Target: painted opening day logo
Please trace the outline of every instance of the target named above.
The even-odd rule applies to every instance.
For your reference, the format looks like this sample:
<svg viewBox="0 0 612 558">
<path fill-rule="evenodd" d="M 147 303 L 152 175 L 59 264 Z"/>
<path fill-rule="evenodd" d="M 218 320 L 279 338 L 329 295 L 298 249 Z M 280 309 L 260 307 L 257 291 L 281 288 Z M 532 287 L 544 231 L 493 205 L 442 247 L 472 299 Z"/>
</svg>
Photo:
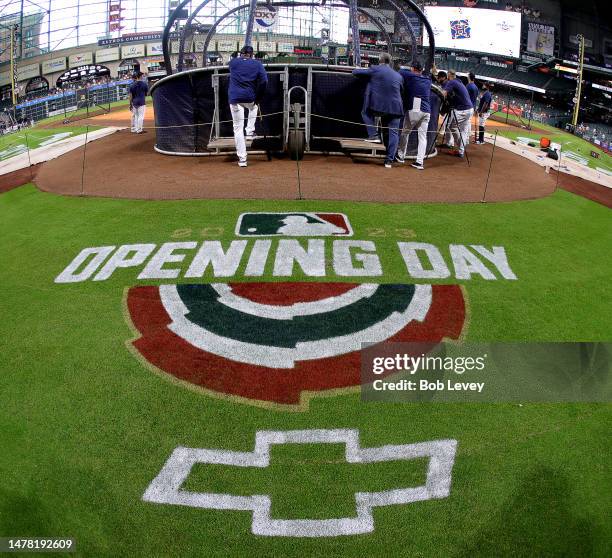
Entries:
<svg viewBox="0 0 612 558">
<path fill-rule="evenodd" d="M 125 344 L 143 365 L 185 387 L 230 400 L 284 410 L 306 410 L 310 398 L 360 389 L 362 349 L 390 341 L 434 345 L 445 340 L 459 340 L 466 329 L 467 303 L 460 281 L 481 280 L 487 281 L 516 280 L 504 247 L 475 244 L 450 244 L 442 248 L 426 242 L 392 240 L 380 254 L 375 240 L 355 239 L 353 227 L 345 213 L 297 212 L 254 212 L 239 214 L 232 239 L 212 240 L 173 235 L 174 241 L 84 247 L 55 278 L 55 284 L 69 289 L 74 283 L 112 281 L 133 286 L 124 289 L 124 315 L 134 334 Z M 369 534 L 375 530 L 376 508 L 449 498 L 457 444 L 454 438 L 393 445 L 363 446 L 357 429 L 256 430 L 255 432 L 253 451 L 237 451 L 220 447 L 175 447 L 153 480 L 143 487 L 142 501 L 159 505 L 177 505 L 209 510 L 232 510 L 251 513 L 251 534 L 272 537 L 332 537 Z M 242 475 L 253 467 L 272 475 L 274 467 L 272 447 L 288 444 L 345 444 L 345 464 L 351 469 L 395 462 L 402 468 L 410 460 L 425 461 L 425 476 L 413 486 L 410 481 L 386 490 L 350 490 L 355 508 L 342 518 L 323 511 L 311 519 L 276 516 L 272 511 L 279 498 L 275 491 L 223 489 L 204 486 L 192 491 L 187 484 L 195 467 L 213 476 L 216 466 L 239 467 Z M 395 260 L 394 283 L 385 282 L 385 268 Z M 432 284 L 433 280 L 454 281 L 458 284 Z"/>
<path fill-rule="evenodd" d="M 229 283 L 164 285 L 157 287 L 133 287 L 127 293 L 127 307 L 130 318 L 140 336 L 132 345 L 146 361 L 177 379 L 217 394 L 236 397 L 254 402 L 282 405 L 301 405 L 309 395 L 329 390 L 360 386 L 360 354 L 363 343 L 441 341 L 445 338 L 457 339 L 461 333 L 465 318 L 465 306 L 461 289 L 458 285 L 432 285 L 352 283 L 278 283 Z"/>
<path fill-rule="evenodd" d="M 139 267 L 138 281 L 162 280 L 164 285 L 135 285 L 125 291 L 124 301 L 127 318 L 136 335 L 127 344 L 143 363 L 185 385 L 215 395 L 261 405 L 303 409 L 314 394 L 359 388 L 362 346 L 386 342 L 438 343 L 446 339 L 460 339 L 466 319 L 464 292 L 459 284 L 430 284 L 431 279 L 471 280 L 474 275 L 488 281 L 517 279 L 501 246 L 449 244 L 446 259 L 439 247 L 423 242 L 397 242 L 397 256 L 404 265 L 408 282 L 381 283 L 372 279 L 384 277 L 383 264 L 374 241 L 352 239 L 353 229 L 346 214 L 308 212 L 260 213 L 240 214 L 234 231 L 239 238 L 224 243 L 210 240 L 104 246 L 83 249 L 55 279 L 55 284 L 108 280 L 115 275 Z M 303 280 L 303 276 L 317 278 L 316 282 Z M 267 271 L 273 280 L 261 280 Z"/>
<path fill-rule="evenodd" d="M 353 232 L 348 219 L 343 213 L 309 213 L 299 212 L 297 213 L 247 213 L 240 215 L 236 227 L 236 235 L 241 236 L 291 236 L 295 237 L 312 236 L 352 236 Z"/>
</svg>

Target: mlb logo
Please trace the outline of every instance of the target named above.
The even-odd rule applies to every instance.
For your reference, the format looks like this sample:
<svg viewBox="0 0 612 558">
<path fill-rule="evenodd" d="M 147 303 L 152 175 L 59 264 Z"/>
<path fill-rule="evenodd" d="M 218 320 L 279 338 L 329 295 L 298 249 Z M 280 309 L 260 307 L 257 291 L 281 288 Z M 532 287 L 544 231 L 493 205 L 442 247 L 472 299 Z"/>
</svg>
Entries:
<svg viewBox="0 0 612 558">
<path fill-rule="evenodd" d="M 301 237 L 324 236 L 353 236 L 353 231 L 347 216 L 341 213 L 287 212 L 288 213 L 258 212 L 256 213 L 245 213 L 240 215 L 236 227 L 236 235 L 241 236 L 282 236 Z"/>
<path fill-rule="evenodd" d="M 471 28 L 468 19 L 461 19 L 459 20 L 454 20 L 450 21 L 451 37 L 453 39 L 467 39 L 471 38 Z"/>
</svg>

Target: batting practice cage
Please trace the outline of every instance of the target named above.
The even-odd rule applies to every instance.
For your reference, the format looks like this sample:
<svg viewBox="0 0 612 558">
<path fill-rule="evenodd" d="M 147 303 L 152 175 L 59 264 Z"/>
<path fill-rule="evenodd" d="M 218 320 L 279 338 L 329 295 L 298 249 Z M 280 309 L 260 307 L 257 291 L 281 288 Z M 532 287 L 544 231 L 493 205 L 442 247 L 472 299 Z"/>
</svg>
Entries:
<svg viewBox="0 0 612 558">
<path fill-rule="evenodd" d="M 326 55 L 315 60 L 286 58 L 262 59 L 268 75 L 268 86 L 260 108 L 255 130 L 256 138 L 248 141 L 251 151 L 270 152 L 286 151 L 293 159 L 301 159 L 305 152 L 345 153 L 349 150 L 371 150 L 374 157 L 377 149 L 363 143 L 368 134 L 361 115 L 367 81 L 351 74 L 353 67 L 361 67 L 363 62 L 375 63 L 381 52 L 389 52 L 395 63 L 407 67 L 418 58 L 428 73 L 435 55 L 434 34 L 423 13 L 412 0 L 379 0 L 374 8 L 364 8 L 354 0 L 331 3 L 288 1 L 259 4 L 254 1 L 235 7 L 216 17 L 199 45 L 203 68 L 186 69 L 191 38 L 197 26 L 197 17 L 212 0 L 205 0 L 194 9 L 181 27 L 178 23 L 187 16 L 184 9 L 190 1 L 184 0 L 170 15 L 163 33 L 164 62 L 168 75 L 153 85 L 151 92 L 155 110 L 156 150 L 163 154 L 190 156 L 210 155 L 234 150 L 232 119 L 228 100 L 229 68 L 216 62 L 208 67 L 214 37 L 237 17 L 243 22 L 244 38 L 238 46 L 253 45 L 255 17 L 259 10 L 287 11 L 306 8 L 344 14 L 350 34 L 348 47 L 343 49 L 345 60 L 330 56 L 331 47 L 317 49 Z M 442 96 L 436 85 L 432 86 L 428 157 L 436 155 L 435 142 Z M 414 129 L 409 138 L 407 157 L 416 157 L 418 133 Z M 376 40 L 375 51 L 362 43 L 368 40 L 368 30 L 373 30 L 385 40 Z M 170 51 L 175 49 L 179 48 L 174 68 Z"/>
</svg>

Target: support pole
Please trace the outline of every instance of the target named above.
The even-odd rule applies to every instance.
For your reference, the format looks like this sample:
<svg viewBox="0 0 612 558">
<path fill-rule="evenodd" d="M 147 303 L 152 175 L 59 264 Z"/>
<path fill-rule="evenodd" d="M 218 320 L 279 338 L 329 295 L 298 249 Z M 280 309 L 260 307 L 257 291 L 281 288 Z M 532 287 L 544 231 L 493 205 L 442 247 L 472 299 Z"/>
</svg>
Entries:
<svg viewBox="0 0 612 558">
<path fill-rule="evenodd" d="M 167 75 L 171 75 L 173 72 L 171 61 L 170 48 L 170 35 L 174 24 L 177 20 L 177 14 L 191 2 L 191 0 L 183 0 L 180 3 L 170 15 L 167 22 L 162 35 L 162 43 L 164 62 L 167 74 Z"/>
<path fill-rule="evenodd" d="M 17 78 L 16 53 L 16 34 L 18 27 L 17 25 L 12 25 L 10 31 L 10 68 L 11 90 L 12 104 L 14 108 L 17 100 L 16 88 Z"/>
<path fill-rule="evenodd" d="M 531 123 L 533 114 L 534 98 L 534 91 L 532 91 L 531 94 L 531 100 L 529 112 L 529 119 L 527 127 L 528 130 L 531 130 Z"/>
<path fill-rule="evenodd" d="M 496 144 L 496 141 L 498 132 L 496 129 L 494 138 L 493 145 L 489 167 L 486 180 L 485 186 L 482 197 L 481 202 L 484 203 L 486 202 L 486 195 L 490 178 L 493 161 Z"/>
<path fill-rule="evenodd" d="M 580 108 L 582 88 L 583 71 L 584 61 L 584 53 L 585 41 L 583 35 L 579 34 L 577 37 L 579 42 L 579 61 L 577 79 L 577 84 L 575 97 L 574 110 L 572 121 L 573 128 L 575 129 L 578 124 Z"/>
<path fill-rule="evenodd" d="M 349 0 L 349 11 L 350 21 L 353 43 L 353 65 L 357 67 L 361 67 L 360 39 L 359 34 L 359 27 L 357 15 L 357 0 Z"/>
<path fill-rule="evenodd" d="M 506 123 L 507 125 L 509 120 L 510 106 L 510 99 L 511 89 L 509 86 L 508 91 L 506 107 Z"/>
<path fill-rule="evenodd" d="M 33 174 L 31 157 L 30 150 L 29 142 L 28 138 L 27 131 L 24 132 L 25 139 L 28 158 L 28 165 L 30 172 L 30 178 L 32 182 L 34 178 Z"/>
<path fill-rule="evenodd" d="M 257 4 L 257 0 L 250 0 L 249 5 L 249 10 L 245 40 L 245 46 L 252 46 L 252 38 L 253 30 L 255 19 L 255 15 Z"/>
<path fill-rule="evenodd" d="M 83 196 L 84 194 L 84 181 L 85 177 L 86 157 L 86 152 L 88 140 L 89 125 L 87 125 L 86 129 L 84 146 L 82 163 L 81 184 L 81 188 L 80 195 Z"/>
</svg>

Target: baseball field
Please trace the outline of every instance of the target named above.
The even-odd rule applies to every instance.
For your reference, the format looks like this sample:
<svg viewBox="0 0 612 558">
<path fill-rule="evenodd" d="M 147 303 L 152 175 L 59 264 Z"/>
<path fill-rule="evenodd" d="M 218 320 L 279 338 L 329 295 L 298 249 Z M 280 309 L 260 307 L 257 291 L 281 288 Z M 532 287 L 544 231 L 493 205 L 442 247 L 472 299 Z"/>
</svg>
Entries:
<svg viewBox="0 0 612 558">
<path fill-rule="evenodd" d="M 609 342 L 612 310 L 610 295 L 612 224 L 608 207 L 559 188 L 535 199 L 489 203 L 383 203 L 378 201 L 227 199 L 142 200 L 58 195 L 29 182 L 0 195 L 1 322 L 0 383 L 0 536 L 72 538 L 82 556 L 609 556 L 612 546 L 610 465 L 612 408 L 609 403 L 560 402 L 420 403 L 364 402 L 360 396 L 359 347 L 343 351 L 344 343 L 363 343 L 382 321 L 401 314 L 402 295 L 410 302 L 427 293 L 422 317 L 402 325 L 401 340 L 472 342 Z M 409 257 L 420 249 L 421 265 Z"/>
</svg>

